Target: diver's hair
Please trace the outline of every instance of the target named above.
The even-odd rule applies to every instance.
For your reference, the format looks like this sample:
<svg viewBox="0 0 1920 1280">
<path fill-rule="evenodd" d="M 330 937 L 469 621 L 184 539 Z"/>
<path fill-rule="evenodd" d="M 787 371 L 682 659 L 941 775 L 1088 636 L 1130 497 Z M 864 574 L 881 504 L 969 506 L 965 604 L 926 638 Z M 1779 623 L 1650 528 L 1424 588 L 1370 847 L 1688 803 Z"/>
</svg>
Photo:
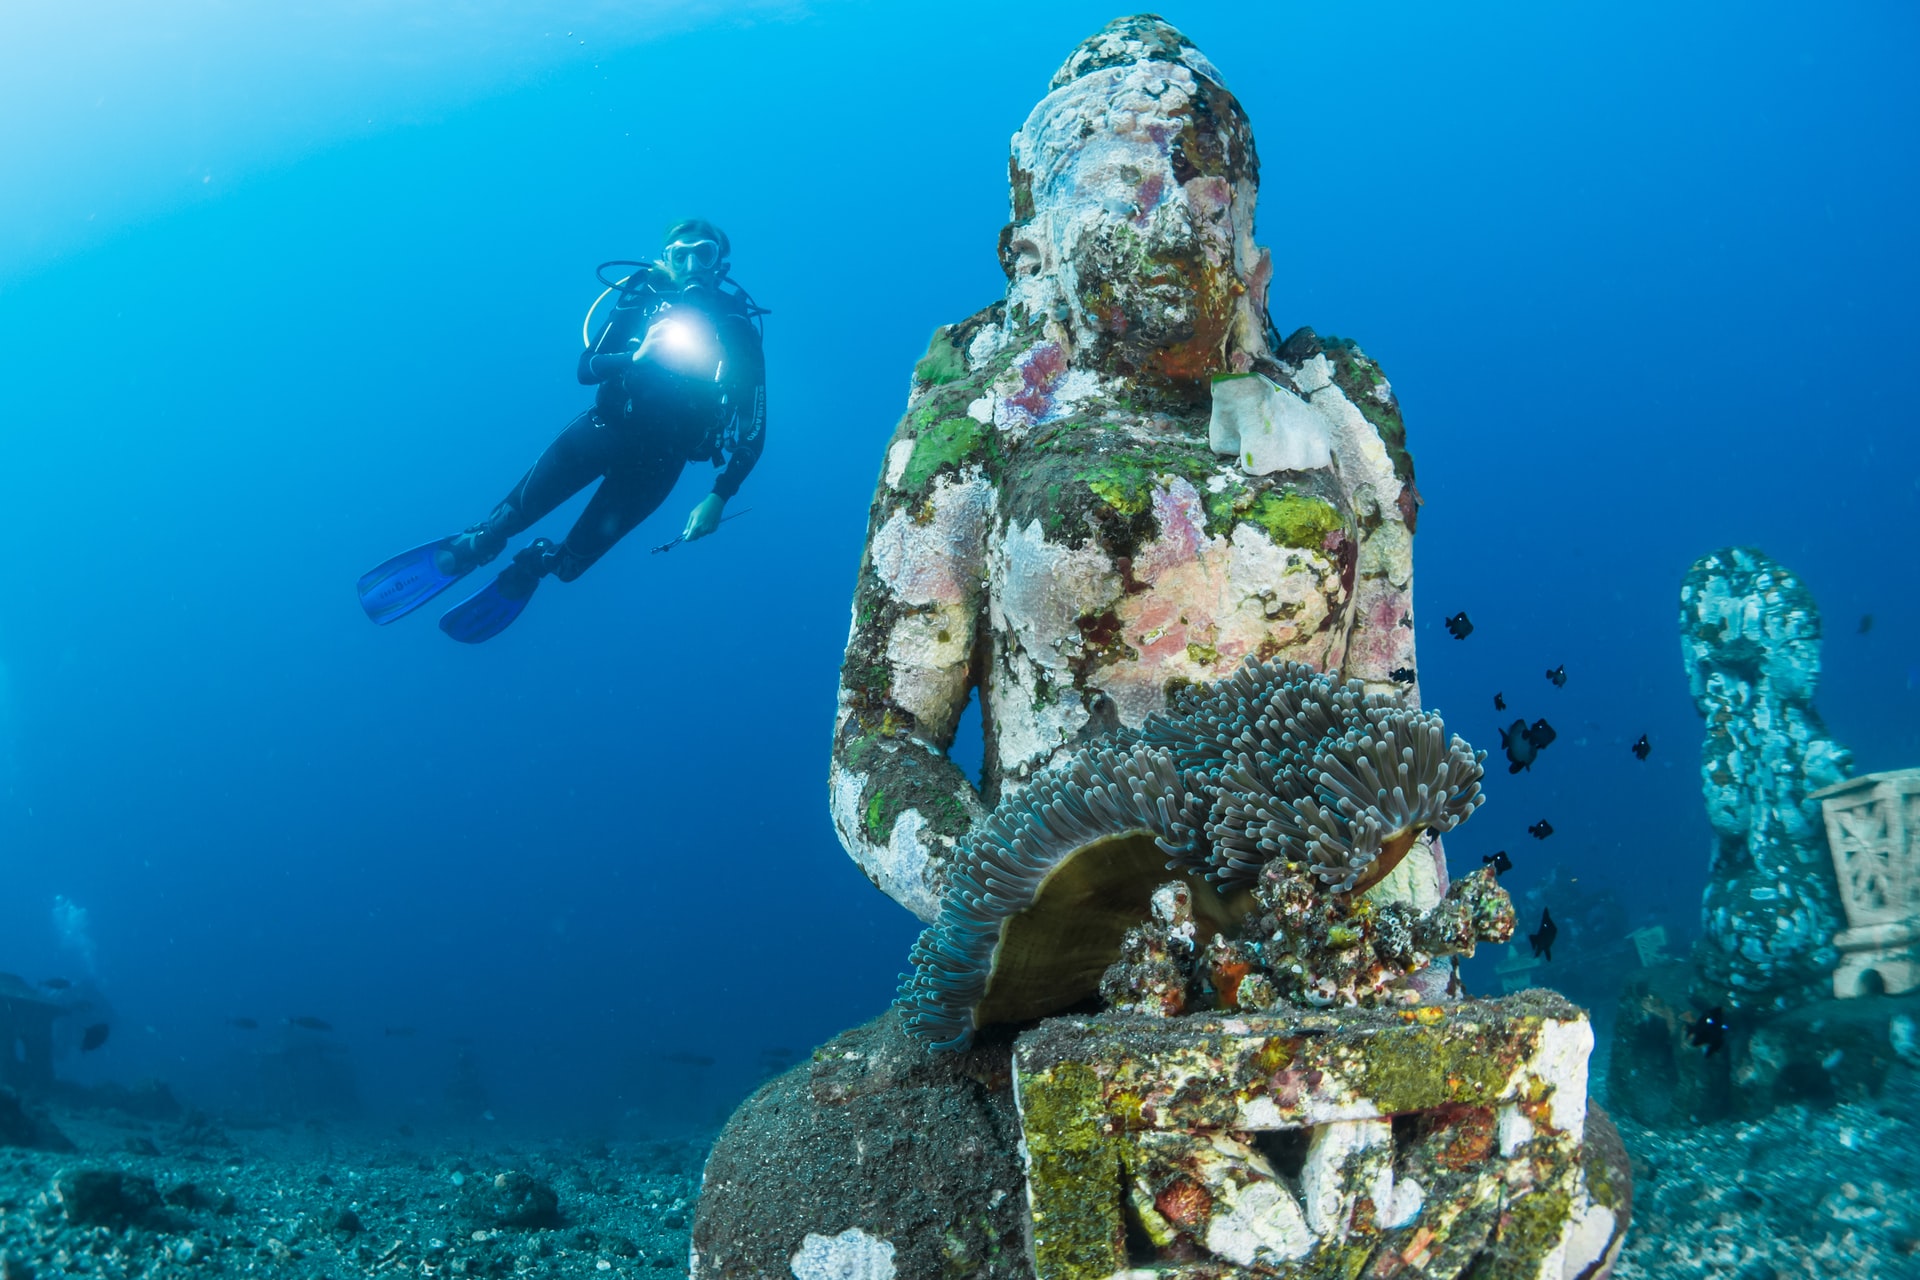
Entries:
<svg viewBox="0 0 1920 1280">
<path fill-rule="evenodd" d="M 718 226 L 703 218 L 695 217 L 681 220 L 667 229 L 661 244 L 669 244 L 689 234 L 698 239 L 712 239 L 718 243 L 720 259 L 724 260 L 730 257 L 730 243 L 728 237 Z"/>
</svg>

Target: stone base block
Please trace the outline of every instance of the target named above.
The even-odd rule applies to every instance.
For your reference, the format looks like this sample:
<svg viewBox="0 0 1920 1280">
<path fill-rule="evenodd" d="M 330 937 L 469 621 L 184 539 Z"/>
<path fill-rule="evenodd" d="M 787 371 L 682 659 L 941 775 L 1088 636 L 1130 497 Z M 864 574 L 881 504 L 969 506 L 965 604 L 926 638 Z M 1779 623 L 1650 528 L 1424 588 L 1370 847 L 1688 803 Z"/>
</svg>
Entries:
<svg viewBox="0 0 1920 1280">
<path fill-rule="evenodd" d="M 1833 942 L 1842 955 L 1833 975 L 1834 997 L 1843 999 L 1880 994 L 1901 995 L 1920 987 L 1920 918 L 1847 929 L 1837 934 Z"/>
<path fill-rule="evenodd" d="M 1176 1280 L 1234 1277 L 1473 1276 L 1551 1280 L 1604 1274 L 1623 1237 L 1630 1208 L 1630 1180 L 1619 1144 L 1587 1143 L 1586 1069 L 1593 1038 L 1584 1012 L 1549 991 L 1531 991 L 1507 998 L 1402 1009 L 1173 1018 L 1127 1015 L 1050 1019 L 1015 1042 L 1014 1075 L 1024 1140 L 1032 1260 L 1038 1280 L 1103 1280 L 1137 1271 Z"/>
</svg>

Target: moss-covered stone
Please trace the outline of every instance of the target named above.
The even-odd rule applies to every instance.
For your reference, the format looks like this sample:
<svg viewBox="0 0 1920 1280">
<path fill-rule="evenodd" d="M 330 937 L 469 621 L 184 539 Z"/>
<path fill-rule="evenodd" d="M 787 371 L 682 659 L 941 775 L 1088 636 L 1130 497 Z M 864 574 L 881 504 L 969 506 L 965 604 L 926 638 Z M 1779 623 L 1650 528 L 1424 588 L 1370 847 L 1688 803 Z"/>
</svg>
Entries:
<svg viewBox="0 0 1920 1280">
<path fill-rule="evenodd" d="M 1540 1263 L 1563 1238 L 1572 1209 L 1572 1196 L 1560 1186 L 1541 1186 L 1509 1199 L 1504 1203 L 1491 1243 L 1479 1253 L 1466 1273 L 1466 1280 L 1534 1280 L 1540 1274 Z"/>
<path fill-rule="evenodd" d="M 916 414 L 914 448 L 902 477 L 901 488 L 908 493 L 917 493 L 925 489 L 934 476 L 943 470 L 956 470 L 969 461 L 982 461 L 993 446 L 992 431 L 964 413 L 934 420 L 928 415 Z"/>
<path fill-rule="evenodd" d="M 1324 498 L 1300 493 L 1268 490 L 1255 498 L 1246 517 L 1262 528 L 1277 545 L 1321 550 L 1328 535 L 1343 530 L 1347 524 L 1341 512 Z"/>
<path fill-rule="evenodd" d="M 1017 1092 L 1029 1163 L 1032 1247 L 1037 1274 L 1052 1280 L 1104 1280 L 1127 1266 L 1126 1227 L 1119 1195 L 1122 1155 L 1110 1135 L 1111 1115 L 1102 1095 L 1102 1082 L 1089 1066 L 1068 1060 L 1045 1072 L 1022 1077 Z M 1086 1194 L 1094 1187 L 1113 1189 L 1113 1194 Z"/>
<path fill-rule="evenodd" d="M 1544 1125 L 1560 1057 L 1543 1053 L 1547 1023 L 1580 1019 L 1579 1010 L 1547 991 L 1492 1001 L 1470 1001 L 1415 1009 L 1153 1017 L 1137 1013 L 1052 1019 L 1021 1035 L 1014 1049 L 1036 1216 L 1033 1226 L 1038 1276 L 1110 1276 L 1129 1266 L 1194 1280 L 1230 1274 L 1308 1280 L 1413 1271 L 1430 1276 L 1534 1277 L 1567 1231 L 1583 1166 L 1604 1164 L 1607 1177 L 1627 1182 L 1625 1163 L 1585 1157 L 1572 1136 Z M 1420 1210 L 1384 1228 L 1389 1205 L 1370 1198 L 1381 1150 L 1364 1146 L 1310 1176 L 1255 1140 L 1280 1173 L 1281 1195 L 1354 1197 L 1343 1226 L 1317 1233 L 1306 1256 L 1229 1259 L 1207 1252 L 1211 1217 L 1239 1199 L 1251 1173 L 1243 1156 L 1250 1130 L 1300 1130 L 1359 1119 L 1393 1119 L 1392 1169 L 1423 1188 Z M 1511 1105 L 1533 1116 L 1538 1135 L 1509 1157 L 1497 1149 L 1497 1113 Z M 1608 1182 L 1602 1202 L 1622 1205 L 1631 1193 Z M 1056 1253 L 1045 1258 L 1038 1251 L 1051 1229 Z M 1134 1218 L 1131 1257 L 1123 1233 Z"/>
<path fill-rule="evenodd" d="M 859 770 L 866 780 L 862 795 L 862 818 L 870 839 L 884 843 L 901 814 L 915 809 L 933 833 L 956 838 L 968 832 L 976 816 L 962 797 L 971 789 L 962 771 L 949 760 L 938 759 L 946 768 L 927 768 L 926 749 L 910 739 L 897 739 L 865 752 Z"/>
</svg>

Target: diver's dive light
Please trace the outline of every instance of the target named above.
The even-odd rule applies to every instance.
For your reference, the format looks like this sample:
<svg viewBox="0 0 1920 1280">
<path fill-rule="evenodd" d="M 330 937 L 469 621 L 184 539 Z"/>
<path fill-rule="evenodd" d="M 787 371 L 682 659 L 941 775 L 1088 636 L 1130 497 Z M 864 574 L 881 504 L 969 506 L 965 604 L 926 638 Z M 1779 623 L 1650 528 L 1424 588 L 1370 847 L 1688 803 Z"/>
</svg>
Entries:
<svg viewBox="0 0 1920 1280">
<path fill-rule="evenodd" d="M 651 322 L 634 357 L 635 362 L 651 361 L 676 374 L 707 379 L 715 376 L 721 353 L 717 339 L 704 317 L 692 309 L 669 309 Z"/>
</svg>

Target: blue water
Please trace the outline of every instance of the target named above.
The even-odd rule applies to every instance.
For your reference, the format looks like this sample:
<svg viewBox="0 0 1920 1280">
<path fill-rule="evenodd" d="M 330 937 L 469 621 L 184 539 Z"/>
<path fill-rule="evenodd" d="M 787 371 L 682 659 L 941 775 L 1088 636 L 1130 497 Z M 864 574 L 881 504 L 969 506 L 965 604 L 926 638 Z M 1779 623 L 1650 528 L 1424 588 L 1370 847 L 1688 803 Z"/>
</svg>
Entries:
<svg viewBox="0 0 1920 1280">
<path fill-rule="evenodd" d="M 474 5 L 457 25 L 428 6 L 269 18 L 208 5 L 34 4 L 0 16 L 0 201 L 0 971 L 84 979 L 113 1012 L 110 1044 L 59 1069 L 77 1080 L 164 1079 L 187 1098 L 236 1097 L 254 1049 L 304 1014 L 333 1023 L 371 1115 L 430 1117 L 465 1051 L 502 1126 L 658 1133 L 724 1116 L 775 1047 L 800 1052 L 884 1007 L 918 925 L 855 871 L 829 827 L 824 786 L 839 657 L 874 477 L 928 332 L 999 297 L 1007 142 L 1068 50 L 1117 11 L 1083 3 L 930 9 L 827 3 L 683 15 Z M 1920 763 L 1920 606 L 1915 603 L 1920 447 L 1908 394 L 1920 341 L 1913 232 L 1916 12 L 1901 6 L 1229 6 L 1166 11 L 1216 61 L 1254 120 L 1264 162 L 1261 238 L 1276 250 L 1275 322 L 1358 339 L 1394 379 L 1427 503 L 1416 543 L 1423 692 L 1475 744 L 1498 748 L 1491 694 L 1561 730 L 1541 769 L 1490 783 L 1492 803 L 1452 842 L 1456 871 L 1510 847 L 1517 893 L 1559 862 L 1681 935 L 1692 928 L 1708 859 L 1697 744 L 1674 632 L 1679 578 L 1695 557 L 1730 542 L 1757 544 L 1805 578 L 1829 620 L 1821 711 L 1864 770 Z M 769 308 L 770 443 L 721 537 L 656 556 L 711 480 L 695 465 L 657 516 L 575 585 L 549 584 L 510 633 L 474 649 L 449 644 L 425 614 L 384 630 L 365 623 L 351 586 L 373 562 L 481 518 L 585 398 L 572 369 L 596 262 L 651 255 L 666 223 L 697 211 L 732 233 L 736 274 Z M 1459 608 L 1478 625 L 1463 644 L 1440 627 Z"/>
</svg>

